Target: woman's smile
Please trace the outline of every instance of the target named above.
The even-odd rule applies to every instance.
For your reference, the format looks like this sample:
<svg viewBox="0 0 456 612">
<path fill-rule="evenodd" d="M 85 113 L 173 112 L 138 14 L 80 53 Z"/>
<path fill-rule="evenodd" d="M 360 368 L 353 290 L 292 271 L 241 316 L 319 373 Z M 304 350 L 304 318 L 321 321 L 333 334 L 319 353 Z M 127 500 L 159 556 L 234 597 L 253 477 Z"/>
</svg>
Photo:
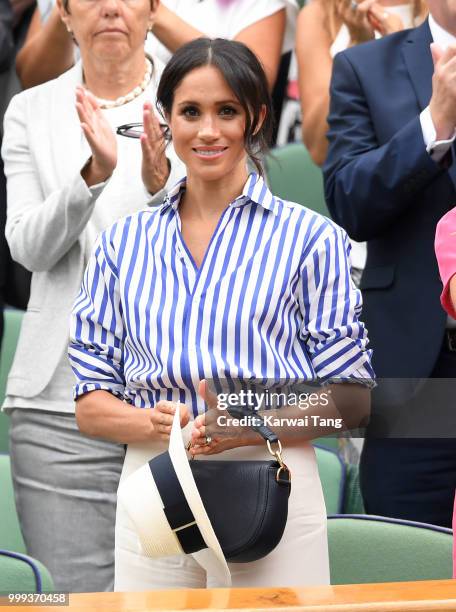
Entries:
<svg viewBox="0 0 456 612">
<path fill-rule="evenodd" d="M 193 147 L 193 151 L 195 152 L 197 156 L 202 158 L 206 160 L 211 160 L 220 159 L 228 148 L 229 147 L 223 146 L 199 146 Z"/>
</svg>

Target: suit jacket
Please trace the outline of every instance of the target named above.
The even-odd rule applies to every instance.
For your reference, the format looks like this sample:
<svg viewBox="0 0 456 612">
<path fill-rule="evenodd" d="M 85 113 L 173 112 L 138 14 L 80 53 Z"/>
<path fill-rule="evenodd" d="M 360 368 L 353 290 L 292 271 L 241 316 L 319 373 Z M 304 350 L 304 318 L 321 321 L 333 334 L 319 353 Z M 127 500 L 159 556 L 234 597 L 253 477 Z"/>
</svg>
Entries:
<svg viewBox="0 0 456 612">
<path fill-rule="evenodd" d="M 6 394 L 28 398 L 38 395 L 48 384 L 68 344 L 69 318 L 73 303 L 81 284 L 88 237 L 85 228 L 93 212 L 96 200 L 107 192 L 112 180 L 104 187 L 88 189 L 79 172 L 91 153 L 83 137 L 75 107 L 75 86 L 82 81 L 82 69 L 79 63 L 59 78 L 23 92 L 13 98 L 5 115 L 5 127 L 2 151 L 7 179 L 8 201 L 6 235 L 13 259 L 33 272 L 30 299 L 23 320 L 19 341 L 7 385 Z M 125 187 L 125 200 L 130 213 L 139 210 L 152 200 L 140 180 L 140 171 L 128 157 L 123 162 L 132 165 L 130 181 Z M 173 170 L 168 181 L 167 186 L 179 179 L 182 169 L 172 152 Z M 127 118 L 125 122 L 142 120 L 136 116 Z M 139 146 L 139 141 L 131 141 L 132 145 Z"/>
<path fill-rule="evenodd" d="M 456 272 L 456 208 L 453 208 L 438 222 L 435 240 L 435 249 L 441 277 L 443 284 L 443 290 L 441 294 L 441 302 L 444 309 L 454 318 L 456 318 L 456 312 L 451 299 L 449 291 L 450 280 Z"/>
<path fill-rule="evenodd" d="M 374 351 L 373 364 L 378 377 L 426 377 L 431 373 L 442 345 L 446 316 L 440 305 L 439 297 L 441 286 L 433 247 L 436 223 L 456 202 L 454 178 L 455 164 L 453 160 L 447 169 L 433 161 L 425 149 L 419 116 L 431 99 L 433 66 L 429 45 L 432 40 L 427 20 L 422 26 L 348 49 L 335 57 L 331 87 L 331 102 L 329 120 L 329 153 L 324 167 L 325 189 L 328 206 L 334 218 L 355 240 L 368 240 L 367 264 L 361 281 L 364 303 L 363 315 Z"/>
</svg>

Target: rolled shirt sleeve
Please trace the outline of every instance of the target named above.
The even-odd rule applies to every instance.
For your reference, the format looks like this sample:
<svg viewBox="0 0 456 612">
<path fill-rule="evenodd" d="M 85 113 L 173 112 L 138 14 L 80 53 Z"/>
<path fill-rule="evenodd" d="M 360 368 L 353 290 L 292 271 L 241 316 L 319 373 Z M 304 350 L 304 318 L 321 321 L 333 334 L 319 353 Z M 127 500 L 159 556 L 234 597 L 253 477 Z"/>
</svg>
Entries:
<svg viewBox="0 0 456 612">
<path fill-rule="evenodd" d="M 125 335 L 115 254 L 110 243 L 110 238 L 108 232 L 103 232 L 98 238 L 87 266 L 80 291 L 76 299 L 71 316 L 69 354 L 70 363 L 77 380 L 74 390 L 75 399 L 90 391 L 99 390 L 106 390 L 122 399 L 124 398 L 125 381 L 123 369 L 123 350 Z"/>
<path fill-rule="evenodd" d="M 371 385 L 375 376 L 371 364 L 372 351 L 367 349 L 368 341 L 367 332 L 364 325 L 359 318 L 362 307 L 362 299 L 360 291 L 356 288 L 351 279 L 349 261 L 350 244 L 346 233 L 339 227 L 327 220 L 327 225 L 318 238 L 312 251 L 305 256 L 302 274 L 301 295 L 303 322 L 301 334 L 306 343 L 313 367 L 319 379 L 337 381 L 357 381 Z"/>
</svg>

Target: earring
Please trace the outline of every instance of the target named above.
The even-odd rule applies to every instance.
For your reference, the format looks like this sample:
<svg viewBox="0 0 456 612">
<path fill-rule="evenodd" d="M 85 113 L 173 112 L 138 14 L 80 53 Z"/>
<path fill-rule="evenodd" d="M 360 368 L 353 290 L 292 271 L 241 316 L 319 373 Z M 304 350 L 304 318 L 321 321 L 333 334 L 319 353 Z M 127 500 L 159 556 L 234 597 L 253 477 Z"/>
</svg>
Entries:
<svg viewBox="0 0 456 612">
<path fill-rule="evenodd" d="M 152 33 L 153 28 L 153 24 L 152 24 L 148 26 L 146 32 L 145 36 L 145 40 L 147 40 L 148 36 Z"/>
<path fill-rule="evenodd" d="M 72 29 L 67 25 L 66 24 L 66 28 L 68 33 L 73 41 L 76 45 L 78 44 L 75 37 Z"/>
</svg>

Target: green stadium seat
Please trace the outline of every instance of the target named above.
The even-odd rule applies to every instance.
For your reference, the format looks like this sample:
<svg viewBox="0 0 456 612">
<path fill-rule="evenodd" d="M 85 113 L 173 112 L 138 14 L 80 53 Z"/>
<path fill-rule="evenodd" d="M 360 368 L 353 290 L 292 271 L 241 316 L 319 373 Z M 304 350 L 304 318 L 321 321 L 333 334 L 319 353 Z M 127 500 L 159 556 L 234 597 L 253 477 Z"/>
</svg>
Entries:
<svg viewBox="0 0 456 612">
<path fill-rule="evenodd" d="M 343 512 L 343 505 L 346 476 L 346 466 L 340 457 L 338 453 L 332 450 L 314 445 L 317 461 L 318 468 L 324 496 L 327 514 L 337 514 Z"/>
<path fill-rule="evenodd" d="M 11 473 L 9 456 L 4 454 L 0 454 L 0 548 L 20 553 L 25 553 L 26 549 L 20 528 L 16 510 Z"/>
<path fill-rule="evenodd" d="M 284 199 L 299 203 L 325 216 L 329 216 L 324 196 L 322 174 L 321 169 L 313 163 L 307 150 L 302 143 L 292 143 L 280 148 L 273 149 L 265 161 L 266 175 L 268 184 L 274 194 Z"/>
<path fill-rule="evenodd" d="M 314 439 L 312 443 L 316 446 L 326 448 L 335 451 L 339 451 L 339 438 L 336 436 L 325 436 L 327 437 L 322 437 Z"/>
<path fill-rule="evenodd" d="M 354 464 L 346 464 L 346 478 L 344 494 L 343 509 L 343 514 L 365 514 L 365 509 L 360 487 L 359 478 L 359 466 Z"/>
<path fill-rule="evenodd" d="M 14 356 L 23 316 L 23 310 L 7 309 L 4 312 L 4 332 L 0 356 L 0 407 L 3 402 L 5 395 L 5 391 L 7 378 Z M 9 417 L 0 412 L 0 453 L 8 453 L 8 437 Z"/>
<path fill-rule="evenodd" d="M 49 593 L 54 591 L 54 585 L 50 573 L 42 563 L 26 555 L 6 550 L 0 549 L 0 594 L 17 593 Z"/>
<path fill-rule="evenodd" d="M 443 527 L 370 515 L 340 515 L 328 517 L 328 536 L 331 578 L 331 584 L 350 584 L 450 579 L 452 575 L 452 531 Z"/>
</svg>

